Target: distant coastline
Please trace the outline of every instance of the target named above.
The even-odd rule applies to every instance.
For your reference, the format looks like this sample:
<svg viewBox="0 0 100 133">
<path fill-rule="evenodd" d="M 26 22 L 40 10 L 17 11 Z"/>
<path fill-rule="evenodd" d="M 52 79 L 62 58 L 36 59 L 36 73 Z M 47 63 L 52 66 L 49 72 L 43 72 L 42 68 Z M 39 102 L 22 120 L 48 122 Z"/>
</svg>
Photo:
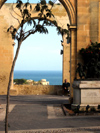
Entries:
<svg viewBox="0 0 100 133">
<path fill-rule="evenodd" d="M 38 81 L 42 79 L 47 79 L 45 80 L 49 81 L 50 85 L 62 85 L 62 71 L 58 70 L 57 71 L 53 70 L 48 70 L 50 71 L 46 70 L 47 71 L 41 70 L 42 71 L 38 70 L 40 71 L 36 70 L 15 70 L 14 73 L 14 79 L 22 79 L 23 78 L 28 80 L 32 79 L 30 80 Z"/>
</svg>

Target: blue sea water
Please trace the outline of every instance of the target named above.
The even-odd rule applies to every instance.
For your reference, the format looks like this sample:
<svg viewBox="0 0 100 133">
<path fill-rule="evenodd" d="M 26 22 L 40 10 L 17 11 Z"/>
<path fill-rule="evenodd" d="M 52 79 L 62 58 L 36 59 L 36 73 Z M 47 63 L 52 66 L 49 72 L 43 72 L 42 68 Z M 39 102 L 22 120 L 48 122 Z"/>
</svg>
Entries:
<svg viewBox="0 0 100 133">
<path fill-rule="evenodd" d="M 21 78 L 27 79 L 31 79 L 35 81 L 38 81 L 42 79 L 46 79 L 46 81 L 49 81 L 50 86 L 51 85 L 62 85 L 62 71 L 14 71 L 14 79 L 23 79 Z"/>
</svg>

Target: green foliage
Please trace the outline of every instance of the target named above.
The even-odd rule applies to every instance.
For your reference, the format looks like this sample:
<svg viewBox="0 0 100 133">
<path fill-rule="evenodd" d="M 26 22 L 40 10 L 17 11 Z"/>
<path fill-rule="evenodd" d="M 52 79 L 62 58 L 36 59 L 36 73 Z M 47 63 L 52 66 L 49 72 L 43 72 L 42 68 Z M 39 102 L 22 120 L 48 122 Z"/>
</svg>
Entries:
<svg viewBox="0 0 100 133">
<path fill-rule="evenodd" d="M 96 111 L 95 107 L 91 107 L 93 108 L 90 108 L 91 113 L 92 112 L 96 112 Z"/>
<path fill-rule="evenodd" d="M 23 4 L 21 0 L 17 0 L 16 4 L 17 2 L 16 9 L 17 7 L 20 11 L 22 4 Z"/>
<path fill-rule="evenodd" d="M 40 11 L 40 4 L 38 3 L 35 7 L 35 11 L 38 11 L 36 12 Z"/>
<path fill-rule="evenodd" d="M 9 27 L 7 31 L 8 32 L 10 32 L 12 36 L 12 39 L 17 39 L 19 41 L 23 42 L 29 35 L 34 34 L 37 32 L 47 34 L 48 32 L 48 28 L 47 30 L 46 26 L 56 26 L 57 28 L 57 32 L 63 36 L 64 34 L 68 34 L 68 30 L 64 29 L 63 29 L 57 25 L 57 24 L 56 20 L 55 20 L 51 22 L 48 19 L 54 18 L 55 17 L 52 12 L 52 8 L 54 5 L 55 4 L 51 1 L 50 0 L 48 4 L 46 4 L 46 0 L 40 0 L 40 2 L 36 4 L 35 9 L 34 7 L 34 11 L 38 13 L 39 19 L 38 17 L 38 21 L 35 21 L 35 19 L 31 17 L 31 14 L 35 12 L 32 11 L 31 13 L 32 7 L 32 5 L 28 2 L 24 3 L 20 0 L 17 0 L 16 8 L 20 11 L 20 15 L 19 13 L 18 16 L 21 16 L 19 17 L 23 19 L 20 21 L 16 18 L 14 19 L 18 20 L 19 26 L 20 26 L 20 30 L 18 32 L 17 29 L 12 26 Z M 24 24 L 27 22 L 28 25 L 33 25 L 31 29 L 27 31 L 25 31 Z"/>
<path fill-rule="evenodd" d="M 80 111 L 79 112 L 80 106 L 79 104 L 74 110 L 73 108 L 74 113 L 79 113 Z"/>
<path fill-rule="evenodd" d="M 54 4 L 52 1 L 49 1 L 49 3 L 53 8 Z"/>
<path fill-rule="evenodd" d="M 42 0 L 40 1 L 41 5 L 46 5 L 46 1 L 44 0 Z"/>
<path fill-rule="evenodd" d="M 82 79 L 83 77 L 86 78 L 86 73 L 85 72 L 86 68 L 80 63 L 78 63 L 78 66 L 76 70 L 76 73 L 78 73 L 80 78 Z"/>
<path fill-rule="evenodd" d="M 26 81 L 28 80 L 24 79 L 14 79 L 15 84 L 26 84 Z"/>
<path fill-rule="evenodd" d="M 37 31 L 40 33 L 46 33 L 44 34 L 48 33 L 48 32 L 47 28 L 41 25 L 36 25 Z"/>
<path fill-rule="evenodd" d="M 85 48 L 82 48 L 79 52 L 81 56 L 83 61 L 83 66 L 81 63 L 81 67 L 80 72 L 76 70 L 76 72 L 81 73 L 80 75 L 79 73 L 80 78 L 82 78 L 82 73 L 84 73 L 83 77 L 84 76 L 86 78 L 100 78 L 100 43 L 95 42 L 97 43 L 90 42 L 92 43 Z M 79 70 L 78 67 L 77 69 Z"/>
<path fill-rule="evenodd" d="M 100 109 L 100 105 L 98 105 L 98 109 Z"/>
<path fill-rule="evenodd" d="M 62 28 L 58 26 L 56 29 L 59 36 L 60 33 L 63 37 L 64 34 L 69 34 L 69 31 L 65 29 L 62 29 Z"/>
<path fill-rule="evenodd" d="M 88 112 L 90 107 L 88 104 L 86 107 L 86 112 Z"/>
</svg>

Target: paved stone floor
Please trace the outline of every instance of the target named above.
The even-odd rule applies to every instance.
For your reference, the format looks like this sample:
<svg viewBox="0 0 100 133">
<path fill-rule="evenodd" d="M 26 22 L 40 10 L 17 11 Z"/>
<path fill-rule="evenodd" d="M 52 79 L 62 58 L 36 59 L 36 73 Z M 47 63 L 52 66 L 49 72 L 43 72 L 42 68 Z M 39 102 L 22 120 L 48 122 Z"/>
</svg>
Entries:
<svg viewBox="0 0 100 133">
<path fill-rule="evenodd" d="M 70 132 L 75 133 L 79 132 L 82 133 L 100 133 L 100 116 L 64 116 L 63 112 L 61 108 L 61 104 L 64 104 L 69 102 L 69 97 L 64 96 L 44 95 L 40 95 L 36 96 L 11 96 L 10 99 L 9 118 L 9 125 L 10 125 L 9 129 L 9 133 L 66 133 Z M 0 105 L 1 103 L 0 110 L 0 133 L 4 133 L 4 122 L 5 114 L 6 100 L 6 96 L 0 96 Z"/>
</svg>

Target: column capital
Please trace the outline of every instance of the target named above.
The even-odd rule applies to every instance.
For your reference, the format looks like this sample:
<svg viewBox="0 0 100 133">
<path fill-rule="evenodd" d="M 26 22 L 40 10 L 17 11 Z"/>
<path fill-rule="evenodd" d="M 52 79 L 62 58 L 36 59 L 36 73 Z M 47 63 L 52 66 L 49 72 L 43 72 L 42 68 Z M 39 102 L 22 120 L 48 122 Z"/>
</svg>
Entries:
<svg viewBox="0 0 100 133">
<path fill-rule="evenodd" d="M 75 25 L 70 25 L 69 29 L 72 30 L 73 29 L 77 29 L 77 26 Z"/>
</svg>

